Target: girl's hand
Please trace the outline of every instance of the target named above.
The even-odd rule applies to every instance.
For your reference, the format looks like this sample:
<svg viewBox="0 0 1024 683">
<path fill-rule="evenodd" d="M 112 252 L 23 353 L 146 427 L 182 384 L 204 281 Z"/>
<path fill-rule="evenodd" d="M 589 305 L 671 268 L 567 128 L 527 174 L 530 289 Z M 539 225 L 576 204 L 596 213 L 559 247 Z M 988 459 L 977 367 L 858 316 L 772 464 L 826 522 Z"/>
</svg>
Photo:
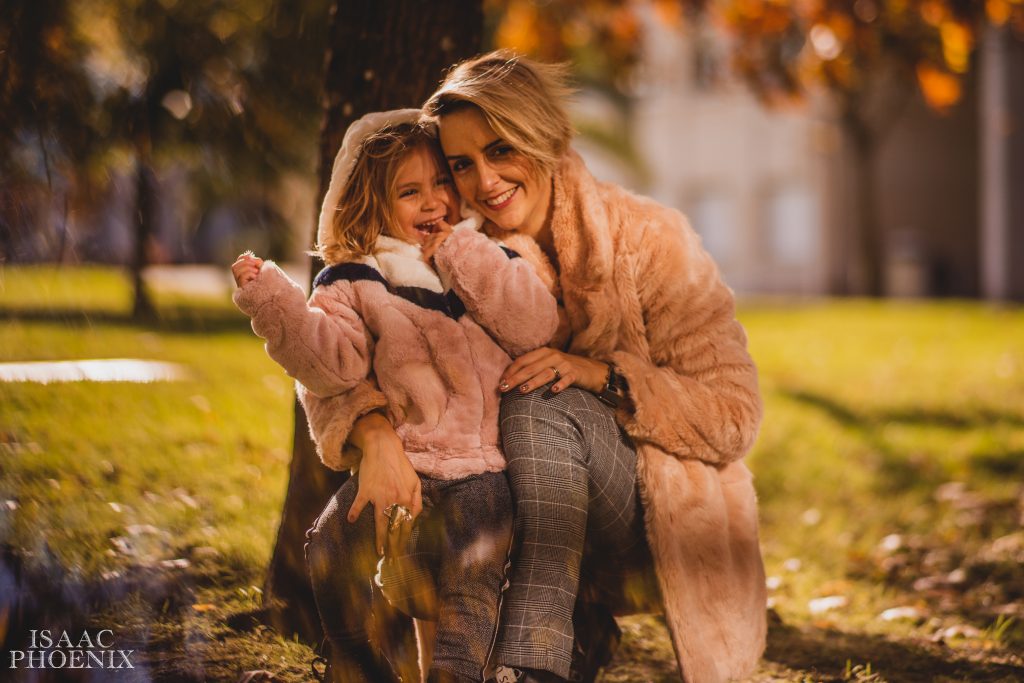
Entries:
<svg viewBox="0 0 1024 683">
<path fill-rule="evenodd" d="M 422 257 L 428 264 L 432 264 L 433 256 L 447 238 L 453 233 L 452 226 L 442 219 L 437 224 L 435 231 L 426 238 L 422 246 Z"/>
<path fill-rule="evenodd" d="M 375 547 L 379 555 L 383 555 L 388 526 L 385 510 L 394 503 L 403 506 L 410 511 L 413 521 L 422 511 L 421 482 L 404 451 L 402 444 L 389 421 L 378 413 L 369 413 L 356 422 L 349 440 L 363 452 L 358 472 L 358 492 L 347 517 L 349 522 L 355 522 L 367 504 L 372 503 L 375 522 Z"/>
<path fill-rule="evenodd" d="M 238 257 L 231 267 L 231 271 L 235 280 L 236 286 L 241 287 L 250 282 L 258 277 L 260 269 L 263 263 L 263 259 L 257 257 L 250 251 L 246 251 Z"/>
<path fill-rule="evenodd" d="M 592 359 L 562 352 L 553 348 L 544 347 L 529 352 L 519 357 L 505 369 L 498 387 L 503 393 L 514 389 L 525 394 L 558 378 L 551 390 L 557 393 L 571 386 L 576 386 L 598 394 L 603 388 L 608 375 L 609 364 Z"/>
</svg>

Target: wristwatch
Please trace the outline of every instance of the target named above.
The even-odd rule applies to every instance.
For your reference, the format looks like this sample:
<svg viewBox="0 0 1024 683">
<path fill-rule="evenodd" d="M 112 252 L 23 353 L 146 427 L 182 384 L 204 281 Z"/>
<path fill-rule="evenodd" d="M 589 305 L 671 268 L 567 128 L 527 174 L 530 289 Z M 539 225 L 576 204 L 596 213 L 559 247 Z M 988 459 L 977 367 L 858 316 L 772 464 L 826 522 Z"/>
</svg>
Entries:
<svg viewBox="0 0 1024 683">
<path fill-rule="evenodd" d="M 625 402 L 629 390 L 628 381 L 619 371 L 614 365 L 609 365 L 608 375 L 604 387 L 598 395 L 599 399 L 608 405 L 614 408 L 618 408 Z"/>
</svg>

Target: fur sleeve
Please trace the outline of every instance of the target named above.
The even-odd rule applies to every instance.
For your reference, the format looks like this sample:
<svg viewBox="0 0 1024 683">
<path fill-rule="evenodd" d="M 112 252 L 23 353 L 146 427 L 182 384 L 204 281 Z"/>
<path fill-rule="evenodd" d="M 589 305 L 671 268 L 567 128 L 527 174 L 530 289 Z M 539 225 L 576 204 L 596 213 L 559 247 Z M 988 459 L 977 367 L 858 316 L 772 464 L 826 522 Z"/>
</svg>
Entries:
<svg viewBox="0 0 1024 683">
<path fill-rule="evenodd" d="M 679 457 L 695 458 L 718 466 L 743 457 L 754 442 L 763 411 L 755 366 L 747 351 L 745 333 L 736 318 L 733 294 L 722 282 L 714 262 L 700 245 L 700 240 L 678 212 L 665 210 L 639 237 L 633 271 L 646 325 L 651 361 L 626 351 L 613 352 L 611 359 L 629 382 L 632 411 L 620 410 L 619 421 L 634 439 L 650 442 Z"/>
<path fill-rule="evenodd" d="M 372 339 L 358 314 L 352 307 L 352 294 L 350 282 L 340 282 L 316 289 L 307 304 L 302 289 L 273 263 L 268 261 L 264 263 L 257 278 L 235 291 L 234 298 L 236 305 L 251 318 L 253 331 L 266 340 L 267 354 L 316 396 L 330 396 L 348 391 L 369 374 L 372 355 Z"/>
<path fill-rule="evenodd" d="M 362 380 L 345 393 L 327 397 L 320 397 L 311 393 L 300 383 L 296 383 L 297 396 L 306 414 L 310 436 L 324 465 L 331 469 L 341 471 L 354 467 L 359 462 L 360 452 L 352 447 L 346 447 L 347 438 L 355 422 L 362 416 L 377 408 L 387 407 L 386 397 L 371 380 Z"/>
<path fill-rule="evenodd" d="M 509 256 L 501 247 L 481 233 L 468 229 L 455 231 L 439 248 L 434 258 L 435 265 L 463 302 L 475 321 L 485 328 L 513 358 L 549 343 L 559 324 L 556 300 L 530 263 L 522 258 Z"/>
</svg>

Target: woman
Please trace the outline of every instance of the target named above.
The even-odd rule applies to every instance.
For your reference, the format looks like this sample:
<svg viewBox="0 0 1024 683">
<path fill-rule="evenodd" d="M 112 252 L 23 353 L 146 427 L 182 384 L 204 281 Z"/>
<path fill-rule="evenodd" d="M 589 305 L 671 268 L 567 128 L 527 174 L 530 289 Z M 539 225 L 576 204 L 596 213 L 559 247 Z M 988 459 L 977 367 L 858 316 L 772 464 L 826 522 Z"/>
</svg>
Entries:
<svg viewBox="0 0 1024 683">
<path fill-rule="evenodd" d="M 438 120 L 444 151 L 463 199 L 486 217 L 489 230 L 538 267 L 564 306 L 563 344 L 522 355 L 504 374 L 501 430 L 516 509 L 517 551 L 491 660 L 507 680 L 555 681 L 570 677 L 574 606 L 584 577 L 588 598 L 604 601 L 619 613 L 645 605 L 627 586 L 613 584 L 639 561 L 651 564 L 684 681 L 721 681 L 748 675 L 763 651 L 766 628 L 764 575 L 757 539 L 756 501 L 750 473 L 741 461 L 754 440 L 762 411 L 755 368 L 746 350 L 746 337 L 734 317 L 734 299 L 682 214 L 593 178 L 569 145 L 572 131 L 564 108 L 565 80 L 561 69 L 497 51 L 455 67 L 424 109 Z M 394 446 L 393 431 L 376 416 L 359 417 L 379 403 L 369 383 L 340 398 L 305 402 L 314 436 L 321 448 L 337 453 L 353 425 L 350 441 L 363 450 L 362 487 L 379 510 L 393 503 L 414 504 L 412 471 Z"/>
</svg>

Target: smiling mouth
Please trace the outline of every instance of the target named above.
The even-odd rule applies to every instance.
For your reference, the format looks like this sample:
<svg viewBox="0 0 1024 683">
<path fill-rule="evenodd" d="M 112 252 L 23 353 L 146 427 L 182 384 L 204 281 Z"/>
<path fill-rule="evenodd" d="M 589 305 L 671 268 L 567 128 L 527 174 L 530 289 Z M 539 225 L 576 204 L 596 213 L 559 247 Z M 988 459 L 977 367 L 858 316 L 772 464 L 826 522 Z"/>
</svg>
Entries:
<svg viewBox="0 0 1024 683">
<path fill-rule="evenodd" d="M 517 191 L 519 186 L 517 185 L 504 192 L 496 197 L 484 200 L 484 204 L 492 209 L 502 209 L 509 203 Z"/>
<path fill-rule="evenodd" d="M 434 233 L 439 225 L 440 222 L 445 216 L 439 216 L 432 219 L 414 225 L 415 230 L 422 236 L 425 237 Z"/>
</svg>

